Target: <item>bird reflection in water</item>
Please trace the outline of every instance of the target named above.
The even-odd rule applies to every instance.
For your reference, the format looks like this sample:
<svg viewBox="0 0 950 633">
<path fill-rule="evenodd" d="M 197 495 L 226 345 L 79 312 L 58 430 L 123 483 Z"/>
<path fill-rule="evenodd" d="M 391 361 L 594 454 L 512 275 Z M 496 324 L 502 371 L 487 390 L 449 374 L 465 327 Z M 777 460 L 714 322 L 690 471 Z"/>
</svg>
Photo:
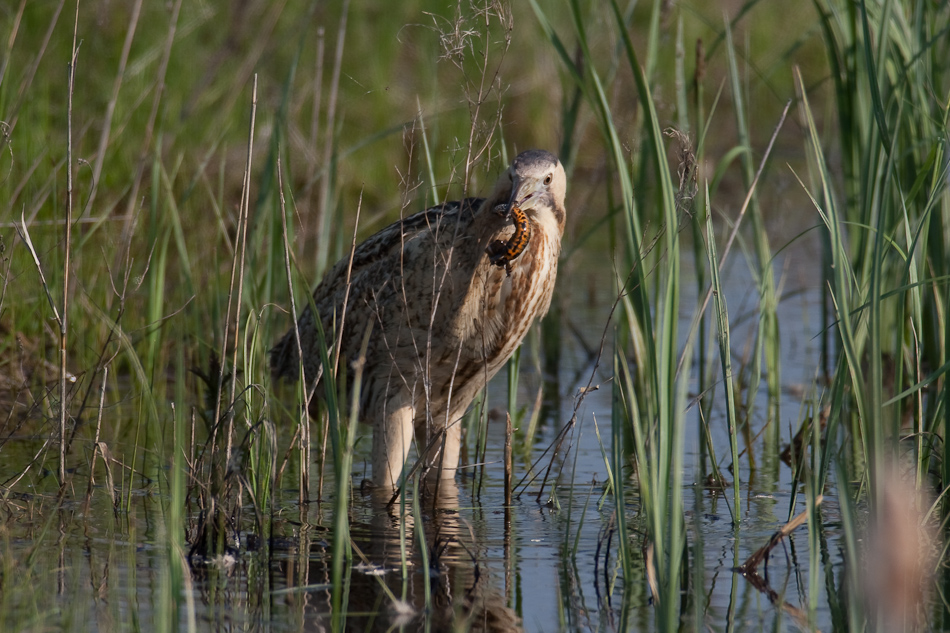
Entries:
<svg viewBox="0 0 950 633">
<path fill-rule="evenodd" d="M 433 631 L 458 630 L 505 632 L 522 630 L 519 617 L 507 604 L 508 587 L 492 570 L 484 558 L 485 543 L 478 542 L 477 529 L 461 517 L 458 504 L 458 488 L 453 480 L 441 481 L 437 500 L 426 495 L 421 506 L 420 526 L 409 502 L 392 506 L 380 502 L 378 495 L 367 495 L 356 501 L 349 529 L 353 547 L 353 564 L 346 575 L 345 629 L 357 631 L 416 630 L 422 628 Z M 301 618 L 304 630 L 328 630 L 331 620 L 332 534 L 326 533 L 322 539 L 306 539 L 306 551 L 287 552 L 287 556 L 276 555 L 277 571 L 272 583 L 278 593 L 286 596 L 287 606 Z M 420 529 L 425 540 L 425 558 L 420 549 Z M 293 591 L 294 586 L 314 588 L 310 591 Z M 360 522 L 359 515 L 368 517 Z"/>
</svg>

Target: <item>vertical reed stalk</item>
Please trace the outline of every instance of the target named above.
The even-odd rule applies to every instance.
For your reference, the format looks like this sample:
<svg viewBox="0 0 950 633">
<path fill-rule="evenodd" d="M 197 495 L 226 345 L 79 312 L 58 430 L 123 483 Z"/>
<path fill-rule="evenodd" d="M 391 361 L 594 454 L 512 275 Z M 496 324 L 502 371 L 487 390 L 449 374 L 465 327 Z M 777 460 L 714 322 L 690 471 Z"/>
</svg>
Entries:
<svg viewBox="0 0 950 633">
<path fill-rule="evenodd" d="M 333 181 L 336 171 L 336 159 L 334 151 L 334 143 L 336 139 L 336 111 L 339 92 L 339 83 L 342 70 L 343 56 L 350 0 L 343 0 L 338 28 L 333 71 L 328 100 L 322 162 L 324 172 L 320 193 L 315 222 L 319 243 L 325 245 L 329 244 L 330 234 L 327 219 L 334 192 Z M 328 248 L 316 248 L 316 273 L 321 276 L 327 268 L 330 254 Z"/>
<path fill-rule="evenodd" d="M 245 263 L 247 244 L 247 234 L 249 221 L 251 172 L 253 157 L 255 124 L 256 118 L 258 78 L 255 72 L 253 83 L 247 157 L 242 188 L 242 195 L 240 216 L 238 230 L 239 237 L 237 241 L 235 255 L 238 281 L 236 291 L 237 295 L 234 305 L 234 313 L 233 348 L 231 368 L 231 389 L 228 401 L 232 412 L 227 416 L 228 420 L 226 439 L 225 462 L 230 462 L 232 450 L 235 396 L 237 385 L 237 373 L 238 354 L 240 347 L 240 337 L 241 307 L 243 302 L 244 280 L 246 270 Z M 222 372 L 224 366 L 222 362 Z"/>
<path fill-rule="evenodd" d="M 348 590 L 348 584 L 343 581 L 344 565 L 349 569 L 352 558 L 349 530 L 349 515 L 350 475 L 359 414 L 359 399 L 367 349 L 372 328 L 368 328 L 364 336 L 359 357 L 352 362 L 355 369 L 349 406 L 346 417 L 341 416 L 339 409 L 335 409 L 335 416 L 331 413 L 331 433 L 333 433 L 334 463 L 336 480 L 334 530 L 332 548 L 332 588 L 333 621 L 338 630 L 343 630 L 341 625 L 345 622 L 344 606 L 348 603 L 343 599 Z M 328 390 L 337 386 L 325 377 Z M 326 350 L 322 349 L 324 361 L 328 361 Z"/>
<path fill-rule="evenodd" d="M 100 388 L 100 397 L 97 412 L 96 428 L 94 439 L 92 446 L 92 454 L 89 467 L 89 478 L 87 486 L 86 498 L 84 504 L 85 512 L 88 512 L 93 490 L 96 462 L 97 455 L 101 453 L 107 470 L 110 468 L 107 457 L 102 451 L 99 443 L 101 431 L 102 418 L 109 367 L 107 365 L 103 367 Z M 112 497 L 114 493 L 111 481 L 109 481 L 109 493 Z"/>
<path fill-rule="evenodd" d="M 677 341 L 680 273 L 677 207 L 675 193 L 654 103 L 644 68 L 651 68 L 651 62 L 641 65 L 629 35 L 627 26 L 615 0 L 611 0 L 611 6 L 626 58 L 634 77 L 640 104 L 644 113 L 643 127 L 655 171 L 659 199 L 657 203 L 664 228 L 662 239 L 664 257 L 657 286 L 656 325 L 656 343 L 647 370 L 651 375 L 655 391 L 657 416 L 650 444 L 658 460 L 648 460 L 645 454 L 637 456 L 641 467 L 646 466 L 646 475 L 652 479 L 655 492 L 652 507 L 647 508 L 647 518 L 657 566 L 660 600 L 657 625 L 666 630 L 674 629 L 679 621 L 680 581 L 685 541 L 684 518 L 682 500 L 684 406 L 693 338 L 688 339 L 681 357 Z M 655 46 L 648 49 L 648 58 L 655 56 Z M 660 2 L 655 2 L 654 16 L 660 12 Z M 678 357 L 684 364 L 679 376 Z M 630 255 L 643 255 L 638 251 Z"/>
<path fill-rule="evenodd" d="M 507 513 L 512 500 L 512 471 L 513 467 L 512 454 L 512 423 L 510 411 L 506 416 L 506 425 L 504 451 L 504 499 Z"/>
<path fill-rule="evenodd" d="M 129 253 L 137 214 L 135 210 L 140 203 L 139 198 L 139 191 L 144 173 L 146 162 L 152 142 L 162 98 L 166 84 L 166 75 L 177 30 L 182 0 L 175 0 L 170 17 L 169 25 L 155 82 L 154 93 L 149 116 L 145 126 L 141 153 L 137 162 L 125 214 L 125 222 L 122 241 L 125 248 L 120 248 L 119 253 Z"/>
<path fill-rule="evenodd" d="M 59 322 L 60 331 L 59 346 L 59 375 L 60 397 L 59 424 L 59 482 L 61 491 L 65 491 L 66 457 L 67 389 L 67 349 L 68 315 L 72 218 L 73 212 L 73 161 L 72 150 L 73 140 L 72 136 L 73 100 L 75 76 L 75 67 L 78 56 L 77 40 L 79 16 L 79 0 L 76 0 L 76 5 L 70 61 L 68 65 L 66 172 L 67 185 L 64 230 L 64 253 L 61 312 Z"/>
<path fill-rule="evenodd" d="M 738 526 L 741 519 L 740 473 L 740 467 L 738 459 L 737 422 L 735 396 L 736 388 L 734 384 L 732 367 L 729 317 L 725 293 L 720 281 L 719 269 L 721 264 L 717 253 L 715 232 L 712 223 L 712 215 L 708 206 L 709 202 L 708 183 L 705 188 L 707 205 L 706 214 L 706 238 L 708 262 L 711 278 L 711 288 L 714 299 L 718 332 L 720 359 L 722 370 L 724 392 L 733 468 L 733 505 L 731 509 L 734 523 Z"/>
<path fill-rule="evenodd" d="M 233 437 L 233 409 L 237 378 L 237 359 L 240 327 L 241 293 L 243 286 L 244 264 L 244 250 L 246 246 L 247 218 L 249 203 L 251 169 L 253 154 L 257 100 L 257 76 L 255 73 L 252 90 L 246 164 L 242 186 L 242 193 L 235 248 L 232 260 L 227 308 L 222 339 L 222 358 L 226 358 L 228 341 L 233 340 L 234 350 L 231 366 L 231 389 L 228 401 L 228 421 L 226 437 L 225 465 L 230 461 Z M 221 419 L 222 390 L 227 363 L 221 361 L 216 383 L 213 387 L 216 393 L 213 422 L 218 430 Z M 212 437 L 211 450 L 210 454 L 214 456 L 218 441 L 219 433 L 215 432 Z M 231 337 L 232 315 L 234 319 L 233 338 Z"/>
<path fill-rule="evenodd" d="M 432 200 L 427 200 L 427 205 L 435 206 L 440 204 L 440 198 L 434 171 L 434 166 L 424 119 L 421 103 L 417 95 L 417 119 L 419 123 L 423 146 L 424 155 L 426 163 L 426 171 L 429 183 L 429 195 Z"/>
<path fill-rule="evenodd" d="M 103 167 L 108 149 L 113 118 L 118 100 L 120 89 L 123 82 L 134 36 L 141 11 L 143 0 L 135 0 L 131 12 L 124 42 L 121 51 L 111 96 L 106 105 L 106 110 L 103 118 L 102 127 L 92 174 L 92 185 L 86 205 L 86 209 L 91 212 L 99 187 Z"/>
<path fill-rule="evenodd" d="M 748 148 L 740 157 L 746 187 L 753 193 L 750 201 L 752 226 L 757 267 L 751 269 L 759 290 L 759 321 L 755 341 L 755 352 L 749 374 L 750 382 L 747 398 L 746 408 L 751 411 L 756 396 L 764 361 L 768 395 L 768 410 L 766 422 L 777 432 L 771 433 L 773 449 L 777 451 L 781 388 L 780 335 L 777 312 L 778 301 L 772 269 L 772 254 L 757 193 L 752 187 L 755 177 L 753 158 L 751 153 L 752 143 L 745 110 L 746 106 L 743 94 L 729 20 L 724 20 L 726 44 L 735 114 L 740 146 Z"/>
<path fill-rule="evenodd" d="M 297 350 L 297 358 L 301 360 L 300 365 L 300 379 L 299 383 L 302 393 L 298 423 L 298 454 L 299 458 L 298 503 L 302 506 L 309 499 L 311 452 L 309 401 L 307 397 L 309 386 L 302 361 L 304 357 L 300 337 L 299 329 L 295 318 L 293 328 Z M 291 314 L 295 317 L 298 313 L 295 297 L 290 257 L 290 245 L 288 233 L 287 214 L 279 153 L 276 164 L 277 172 L 284 260 L 284 265 L 286 274 L 291 307 Z"/>
</svg>

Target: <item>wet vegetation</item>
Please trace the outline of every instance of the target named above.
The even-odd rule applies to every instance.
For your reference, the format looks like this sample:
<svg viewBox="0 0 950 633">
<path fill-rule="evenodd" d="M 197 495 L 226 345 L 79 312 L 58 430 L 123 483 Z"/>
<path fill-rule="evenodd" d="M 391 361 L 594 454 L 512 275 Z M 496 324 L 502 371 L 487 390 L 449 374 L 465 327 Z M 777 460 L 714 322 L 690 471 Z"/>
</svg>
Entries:
<svg viewBox="0 0 950 633">
<path fill-rule="evenodd" d="M 80 2 L 15 0 L 0 11 L 0 630 L 352 629 L 503 630 L 940 630 L 950 621 L 946 540 L 950 478 L 950 159 L 950 8 L 942 2 L 817 0 L 792 6 L 766 2 L 403 2 L 382 8 L 358 2 Z M 568 217 L 554 307 L 465 417 L 462 475 L 434 491 L 416 468 L 406 473 L 402 494 L 383 499 L 364 490 L 370 439 L 329 345 L 317 394 L 305 383 L 274 382 L 266 353 L 305 306 L 313 284 L 361 238 L 422 207 L 485 192 L 515 154 L 533 146 L 557 152 L 568 173 Z"/>
</svg>

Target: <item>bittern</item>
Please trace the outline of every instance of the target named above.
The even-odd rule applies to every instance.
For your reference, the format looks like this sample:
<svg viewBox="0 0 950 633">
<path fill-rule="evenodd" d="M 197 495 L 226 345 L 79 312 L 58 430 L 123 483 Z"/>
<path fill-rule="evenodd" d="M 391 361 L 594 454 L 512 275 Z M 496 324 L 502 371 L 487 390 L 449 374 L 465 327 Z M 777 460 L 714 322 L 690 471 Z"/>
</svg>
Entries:
<svg viewBox="0 0 950 633">
<path fill-rule="evenodd" d="M 406 462 L 415 431 L 419 451 L 425 450 L 425 463 L 446 477 L 454 477 L 458 466 L 461 435 L 460 419 L 477 394 L 510 358 L 536 318 L 546 315 L 551 302 L 565 220 L 566 173 L 557 158 L 547 151 L 532 150 L 518 154 L 488 197 L 443 203 L 397 221 L 365 240 L 347 257 L 336 263 L 313 292 L 313 303 L 322 327 L 318 329 L 310 306 L 304 310 L 298 321 L 303 373 L 310 383 L 322 377 L 321 346 L 326 345 L 331 361 L 339 351 L 348 387 L 353 385 L 358 358 L 362 377 L 358 402 L 360 419 L 373 425 L 373 481 L 377 486 L 396 487 Z M 277 377 L 297 378 L 301 365 L 296 333 L 292 328 L 271 351 L 271 369 Z"/>
</svg>

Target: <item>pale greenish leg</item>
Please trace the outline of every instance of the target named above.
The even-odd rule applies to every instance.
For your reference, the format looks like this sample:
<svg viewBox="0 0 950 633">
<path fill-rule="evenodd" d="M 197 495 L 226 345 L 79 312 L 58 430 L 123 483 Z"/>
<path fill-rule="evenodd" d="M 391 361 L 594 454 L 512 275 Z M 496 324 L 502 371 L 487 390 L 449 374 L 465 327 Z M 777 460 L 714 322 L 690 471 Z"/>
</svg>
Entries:
<svg viewBox="0 0 950 633">
<path fill-rule="evenodd" d="M 395 398 L 388 413 L 377 420 L 373 435 L 373 481 L 376 486 L 394 488 L 398 485 L 400 476 L 410 450 L 413 434 L 414 407 L 409 404 L 399 404 Z"/>
</svg>

